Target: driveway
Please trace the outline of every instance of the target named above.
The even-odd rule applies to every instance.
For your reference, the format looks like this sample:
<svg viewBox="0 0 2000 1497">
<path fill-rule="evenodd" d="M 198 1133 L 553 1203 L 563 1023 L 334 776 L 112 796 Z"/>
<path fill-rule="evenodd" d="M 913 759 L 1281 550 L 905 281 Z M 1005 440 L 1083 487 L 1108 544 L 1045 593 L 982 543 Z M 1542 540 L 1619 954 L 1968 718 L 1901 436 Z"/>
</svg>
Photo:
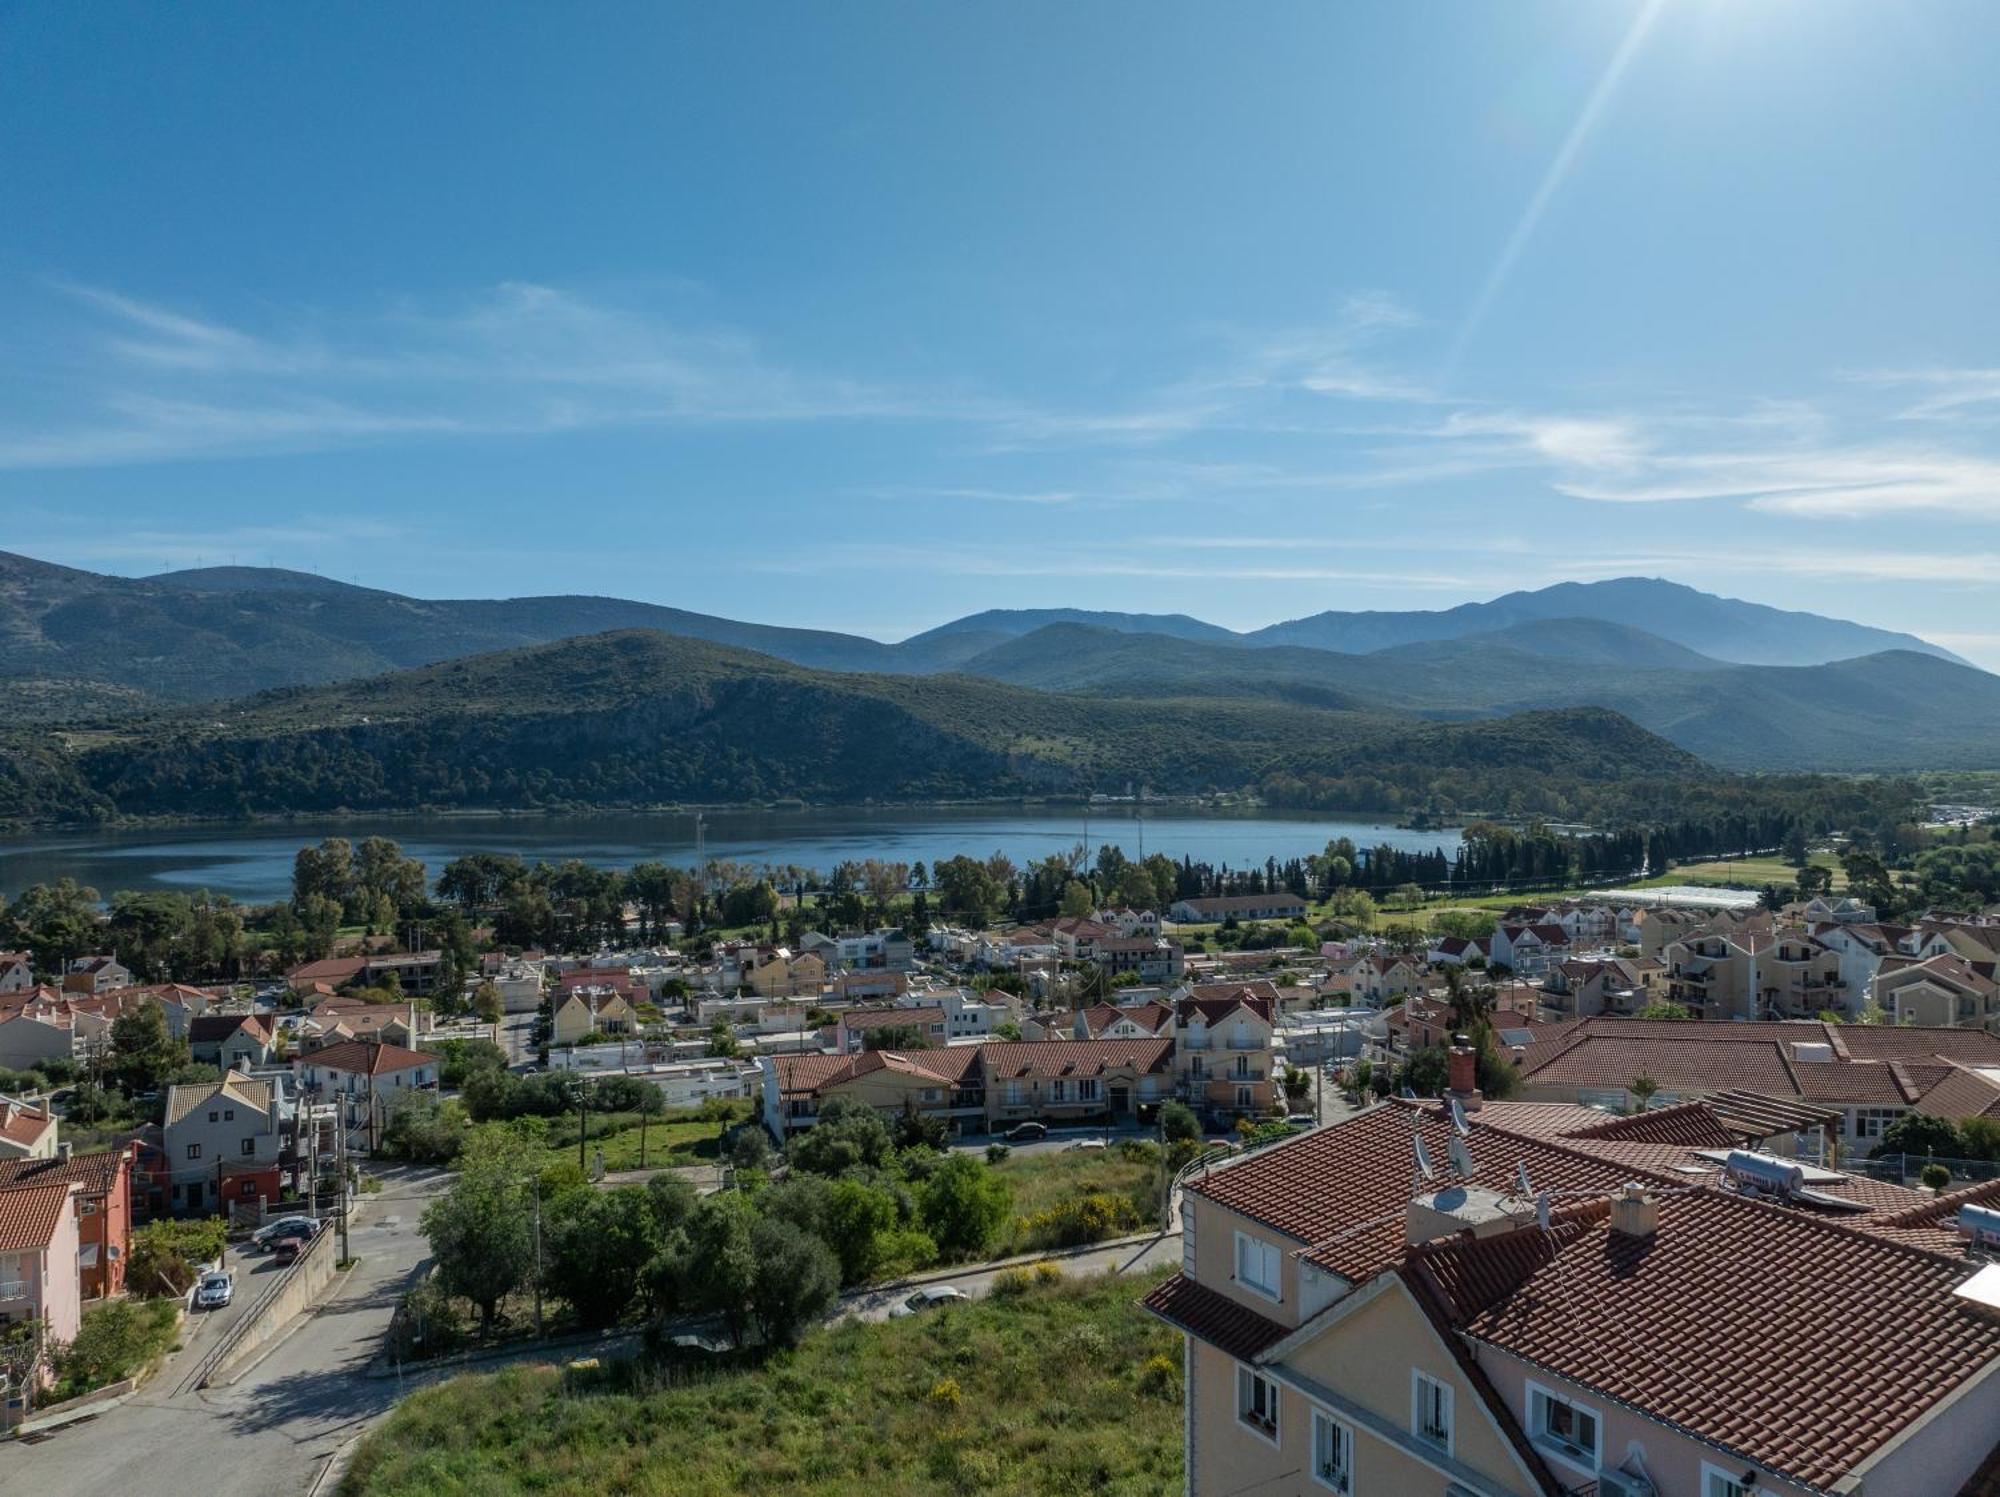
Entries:
<svg viewBox="0 0 2000 1497">
<path fill-rule="evenodd" d="M 445 1172 L 404 1170 L 384 1174 L 385 1191 L 365 1197 L 359 1220 L 350 1231 L 350 1250 L 361 1262 L 315 1311 L 295 1324 L 232 1385 L 197 1391 L 189 1385 L 201 1360 L 220 1338 L 231 1312 L 240 1313 L 255 1296 L 262 1266 L 238 1278 L 237 1303 L 208 1317 L 135 1399 L 106 1413 L 8 1447 L 0 1458 L 0 1495 L 42 1497 L 52 1493 L 195 1492 L 205 1497 L 299 1497 L 342 1441 L 398 1401 L 398 1381 L 364 1377 L 410 1275 L 429 1253 L 417 1226 L 424 1207 L 450 1178 Z"/>
</svg>

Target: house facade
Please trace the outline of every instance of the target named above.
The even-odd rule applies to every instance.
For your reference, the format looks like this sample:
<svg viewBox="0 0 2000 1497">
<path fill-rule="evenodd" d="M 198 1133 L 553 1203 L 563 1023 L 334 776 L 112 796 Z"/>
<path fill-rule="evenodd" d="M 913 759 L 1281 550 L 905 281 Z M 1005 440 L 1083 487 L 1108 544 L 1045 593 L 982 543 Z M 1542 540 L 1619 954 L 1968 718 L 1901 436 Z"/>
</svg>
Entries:
<svg viewBox="0 0 2000 1497">
<path fill-rule="evenodd" d="M 133 1168 L 138 1146 L 130 1143 L 119 1149 L 86 1155 L 0 1162 L 0 1194 L 55 1185 L 76 1185 L 74 1200 L 78 1232 L 77 1260 L 80 1297 L 87 1302 L 124 1294 L 133 1222 Z"/>
<path fill-rule="evenodd" d="M 290 1183 L 291 1104 L 272 1083 L 229 1071 L 220 1081 L 169 1087 L 162 1131 L 162 1147 L 168 1163 L 168 1210 L 186 1214 L 224 1213 L 234 1205 L 276 1204 Z"/>
</svg>

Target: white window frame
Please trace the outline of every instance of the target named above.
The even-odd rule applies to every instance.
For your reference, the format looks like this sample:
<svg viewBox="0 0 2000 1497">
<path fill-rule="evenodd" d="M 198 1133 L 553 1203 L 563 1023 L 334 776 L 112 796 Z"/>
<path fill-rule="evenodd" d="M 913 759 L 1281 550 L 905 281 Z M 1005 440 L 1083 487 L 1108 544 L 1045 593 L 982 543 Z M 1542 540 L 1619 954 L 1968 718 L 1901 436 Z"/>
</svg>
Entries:
<svg viewBox="0 0 2000 1497">
<path fill-rule="evenodd" d="M 1236 1389 L 1236 1415 L 1238 1424 L 1275 1447 L 1281 1447 L 1280 1386 L 1276 1379 L 1240 1362 L 1237 1366 Z M 1257 1384 L 1269 1389 L 1270 1423 L 1268 1429 L 1249 1414 L 1250 1392 Z"/>
<path fill-rule="evenodd" d="M 1096 1079 L 1086 1078 L 1077 1080 L 1077 1097 L 1079 1101 L 1090 1102 L 1099 1100 L 1099 1084 Z"/>
<path fill-rule="evenodd" d="M 1316 1486 L 1351 1497 L 1354 1489 L 1355 1431 L 1351 1425 L 1316 1407 L 1311 1410 L 1311 1446 L 1309 1454 L 1310 1473 Z M 1344 1442 L 1345 1466 L 1337 1481 L 1329 1478 L 1322 1470 L 1320 1455 L 1322 1430 L 1331 1430 Z"/>
<path fill-rule="evenodd" d="M 1412 1368 L 1410 1431 L 1420 1442 L 1449 1456 L 1455 1453 L 1455 1399 L 1452 1385 L 1420 1370 Z M 1445 1439 L 1441 1445 L 1425 1433 L 1422 1412 L 1424 1394 L 1427 1386 L 1439 1390 Z"/>
<path fill-rule="evenodd" d="M 1251 1234 L 1237 1230 L 1234 1237 L 1235 1281 L 1256 1294 L 1275 1303 L 1282 1303 L 1283 1274 L 1282 1253 L 1277 1246 Z M 1261 1270 L 1268 1261 L 1272 1280 L 1267 1284 L 1250 1275 L 1245 1262 L 1253 1256 L 1257 1267 Z"/>
<path fill-rule="evenodd" d="M 1545 1456 L 1593 1476 L 1602 1469 L 1603 1417 L 1597 1408 L 1581 1400 L 1531 1380 L 1526 1383 L 1527 1413 L 1526 1425 L 1531 1443 Z M 1587 1451 L 1547 1431 L 1546 1411 L 1553 1405 L 1565 1406 L 1575 1415 L 1587 1416 L 1591 1422 L 1592 1442 Z"/>
<path fill-rule="evenodd" d="M 1740 1480 L 1743 1468 L 1724 1468 L 1704 1460 L 1701 1470 L 1701 1497 L 1754 1497 L 1755 1488 L 1744 1486 Z"/>
</svg>

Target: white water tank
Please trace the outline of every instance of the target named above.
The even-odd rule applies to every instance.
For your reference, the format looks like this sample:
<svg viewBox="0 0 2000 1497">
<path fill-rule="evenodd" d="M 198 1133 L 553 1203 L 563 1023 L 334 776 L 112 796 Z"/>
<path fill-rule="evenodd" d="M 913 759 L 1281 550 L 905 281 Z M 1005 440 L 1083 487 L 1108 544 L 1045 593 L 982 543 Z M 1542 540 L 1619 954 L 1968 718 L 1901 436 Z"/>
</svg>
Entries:
<svg viewBox="0 0 2000 1497">
<path fill-rule="evenodd" d="M 1725 1169 L 1737 1182 L 1765 1192 L 1793 1195 L 1803 1189 L 1805 1176 L 1802 1166 L 1771 1155 L 1745 1150 L 1733 1150 L 1728 1156 Z"/>
<path fill-rule="evenodd" d="M 1957 1220 L 1958 1231 L 1976 1246 L 2000 1247 L 2000 1209 L 1972 1204 L 1961 1206 Z"/>
<path fill-rule="evenodd" d="M 1830 1064 L 1834 1059 L 1833 1045 L 1829 1042 L 1821 1041 L 1814 1042 L 1796 1041 L 1791 1044 L 1792 1058 L 1795 1063 Z"/>
</svg>

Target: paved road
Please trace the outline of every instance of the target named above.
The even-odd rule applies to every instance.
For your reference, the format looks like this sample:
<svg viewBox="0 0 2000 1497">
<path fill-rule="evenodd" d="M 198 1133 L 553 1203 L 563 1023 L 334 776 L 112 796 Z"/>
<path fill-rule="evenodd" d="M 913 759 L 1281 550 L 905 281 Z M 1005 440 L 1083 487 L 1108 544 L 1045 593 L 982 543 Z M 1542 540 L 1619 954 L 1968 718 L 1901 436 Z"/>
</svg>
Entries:
<svg viewBox="0 0 2000 1497">
<path fill-rule="evenodd" d="M 398 1383 L 361 1376 L 376 1352 L 403 1286 L 429 1250 L 416 1227 L 424 1205 L 448 1177 L 434 1171 L 385 1174 L 385 1191 L 365 1198 L 361 1218 L 350 1234 L 350 1247 L 361 1263 L 317 1313 L 299 1322 L 232 1386 L 196 1391 L 185 1387 L 201 1359 L 220 1337 L 225 1321 L 198 1330 L 134 1400 L 93 1419 L 51 1432 L 33 1443 L 11 1445 L 0 1459 L 0 1495 L 46 1497 L 58 1493 L 192 1492 L 205 1497 L 298 1497 L 337 1446 L 364 1423 L 386 1412 L 398 1399 Z M 255 1270 L 239 1280 L 239 1300 L 253 1298 Z"/>
<path fill-rule="evenodd" d="M 1132 1273 L 1179 1264 L 1181 1253 L 1180 1233 L 1176 1231 L 1136 1244 L 1131 1243 L 1050 1260 L 1067 1275 L 1082 1276 L 1105 1272 Z M 893 1305 L 907 1299 L 913 1290 L 907 1286 L 899 1289 L 874 1291 L 857 1295 L 846 1300 L 840 1315 L 875 1321 L 886 1319 Z M 927 1278 L 926 1287 L 949 1285 L 977 1298 L 989 1292 L 994 1279 L 1002 1269 L 983 1267 L 943 1278 Z"/>
</svg>

